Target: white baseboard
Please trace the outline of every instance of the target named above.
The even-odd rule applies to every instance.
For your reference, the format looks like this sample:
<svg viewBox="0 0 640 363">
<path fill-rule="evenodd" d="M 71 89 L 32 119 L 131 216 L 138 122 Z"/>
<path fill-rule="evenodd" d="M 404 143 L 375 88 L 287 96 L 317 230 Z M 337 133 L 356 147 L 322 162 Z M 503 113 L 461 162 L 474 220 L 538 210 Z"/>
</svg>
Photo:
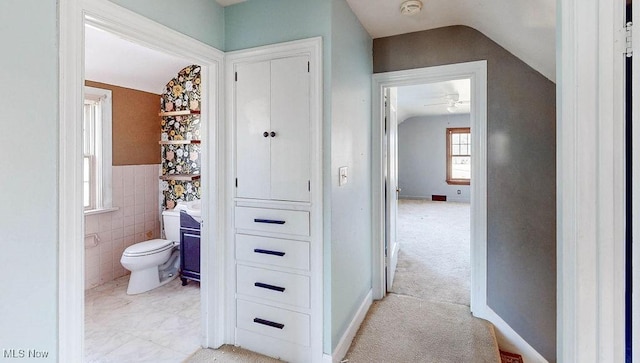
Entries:
<svg viewBox="0 0 640 363">
<path fill-rule="evenodd" d="M 324 363 L 339 363 L 345 356 L 349 348 L 372 303 L 373 290 L 370 290 L 364 299 L 346 330 L 342 336 L 331 356 L 324 354 L 323 359 Z"/>
<path fill-rule="evenodd" d="M 431 200 L 431 196 L 425 197 L 427 196 L 413 196 L 403 195 L 399 195 L 399 199 L 416 200 Z"/>
<path fill-rule="evenodd" d="M 433 197 L 429 196 L 413 196 L 401 195 L 400 194 L 399 199 L 414 200 L 424 200 L 431 201 Z M 451 197 L 447 195 L 447 202 L 455 202 L 466 203 L 470 203 L 470 202 L 469 198 L 463 198 Z"/>
<path fill-rule="evenodd" d="M 529 363 L 549 363 L 546 359 L 532 347 L 516 332 L 496 313 L 489 307 L 485 306 L 482 313 L 479 317 L 489 321 L 494 325 L 499 348 L 503 350 L 514 353 L 519 354 L 523 357 L 523 361 Z"/>
</svg>

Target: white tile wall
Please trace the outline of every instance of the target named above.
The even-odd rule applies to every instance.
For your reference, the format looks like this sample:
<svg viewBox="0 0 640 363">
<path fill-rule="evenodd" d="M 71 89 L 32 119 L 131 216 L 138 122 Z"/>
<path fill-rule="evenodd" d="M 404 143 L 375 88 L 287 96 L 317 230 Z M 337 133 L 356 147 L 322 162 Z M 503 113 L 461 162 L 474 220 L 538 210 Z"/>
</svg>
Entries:
<svg viewBox="0 0 640 363">
<path fill-rule="evenodd" d="M 94 238 L 87 238 L 85 242 L 85 290 L 108 282 L 129 273 L 120 263 L 122 252 L 129 246 L 135 243 L 160 237 L 159 184 L 160 164 L 147 165 L 114 166 L 112 171 L 113 199 L 113 206 L 120 208 L 113 212 L 85 216 L 85 235 L 97 234 L 99 238 L 98 246 L 93 246 Z"/>
</svg>

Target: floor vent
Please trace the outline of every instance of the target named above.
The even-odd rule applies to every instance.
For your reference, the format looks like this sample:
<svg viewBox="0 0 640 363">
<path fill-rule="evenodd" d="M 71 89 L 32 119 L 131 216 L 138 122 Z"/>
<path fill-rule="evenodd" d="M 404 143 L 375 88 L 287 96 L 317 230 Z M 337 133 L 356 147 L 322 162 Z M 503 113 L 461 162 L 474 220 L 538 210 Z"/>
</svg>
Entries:
<svg viewBox="0 0 640 363">
<path fill-rule="evenodd" d="M 432 195 L 432 201 L 447 201 L 447 196 L 445 195 Z"/>
<path fill-rule="evenodd" d="M 501 363 L 523 363 L 523 360 L 521 355 L 504 351 L 500 350 Z"/>
</svg>

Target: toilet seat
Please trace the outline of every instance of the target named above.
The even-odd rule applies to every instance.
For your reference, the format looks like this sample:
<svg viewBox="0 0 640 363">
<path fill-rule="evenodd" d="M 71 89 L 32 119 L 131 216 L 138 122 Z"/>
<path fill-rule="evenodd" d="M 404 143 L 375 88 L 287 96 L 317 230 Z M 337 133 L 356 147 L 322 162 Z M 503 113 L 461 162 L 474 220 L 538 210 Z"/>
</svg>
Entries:
<svg viewBox="0 0 640 363">
<path fill-rule="evenodd" d="M 155 239 L 146 241 L 134 244 L 125 249 L 122 256 L 131 257 L 139 257 L 153 254 L 161 252 L 173 248 L 173 241 L 162 239 Z"/>
</svg>

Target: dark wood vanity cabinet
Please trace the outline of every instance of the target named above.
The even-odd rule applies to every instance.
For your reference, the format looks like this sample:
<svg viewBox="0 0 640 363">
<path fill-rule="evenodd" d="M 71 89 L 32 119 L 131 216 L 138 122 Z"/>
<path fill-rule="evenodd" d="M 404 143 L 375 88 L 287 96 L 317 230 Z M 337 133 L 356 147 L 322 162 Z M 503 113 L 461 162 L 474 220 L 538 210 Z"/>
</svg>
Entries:
<svg viewBox="0 0 640 363">
<path fill-rule="evenodd" d="M 181 211 L 180 218 L 181 225 L 180 232 L 180 265 L 181 269 L 180 276 L 183 286 L 187 284 L 188 280 L 200 281 L 200 223 L 184 211 Z"/>
</svg>

